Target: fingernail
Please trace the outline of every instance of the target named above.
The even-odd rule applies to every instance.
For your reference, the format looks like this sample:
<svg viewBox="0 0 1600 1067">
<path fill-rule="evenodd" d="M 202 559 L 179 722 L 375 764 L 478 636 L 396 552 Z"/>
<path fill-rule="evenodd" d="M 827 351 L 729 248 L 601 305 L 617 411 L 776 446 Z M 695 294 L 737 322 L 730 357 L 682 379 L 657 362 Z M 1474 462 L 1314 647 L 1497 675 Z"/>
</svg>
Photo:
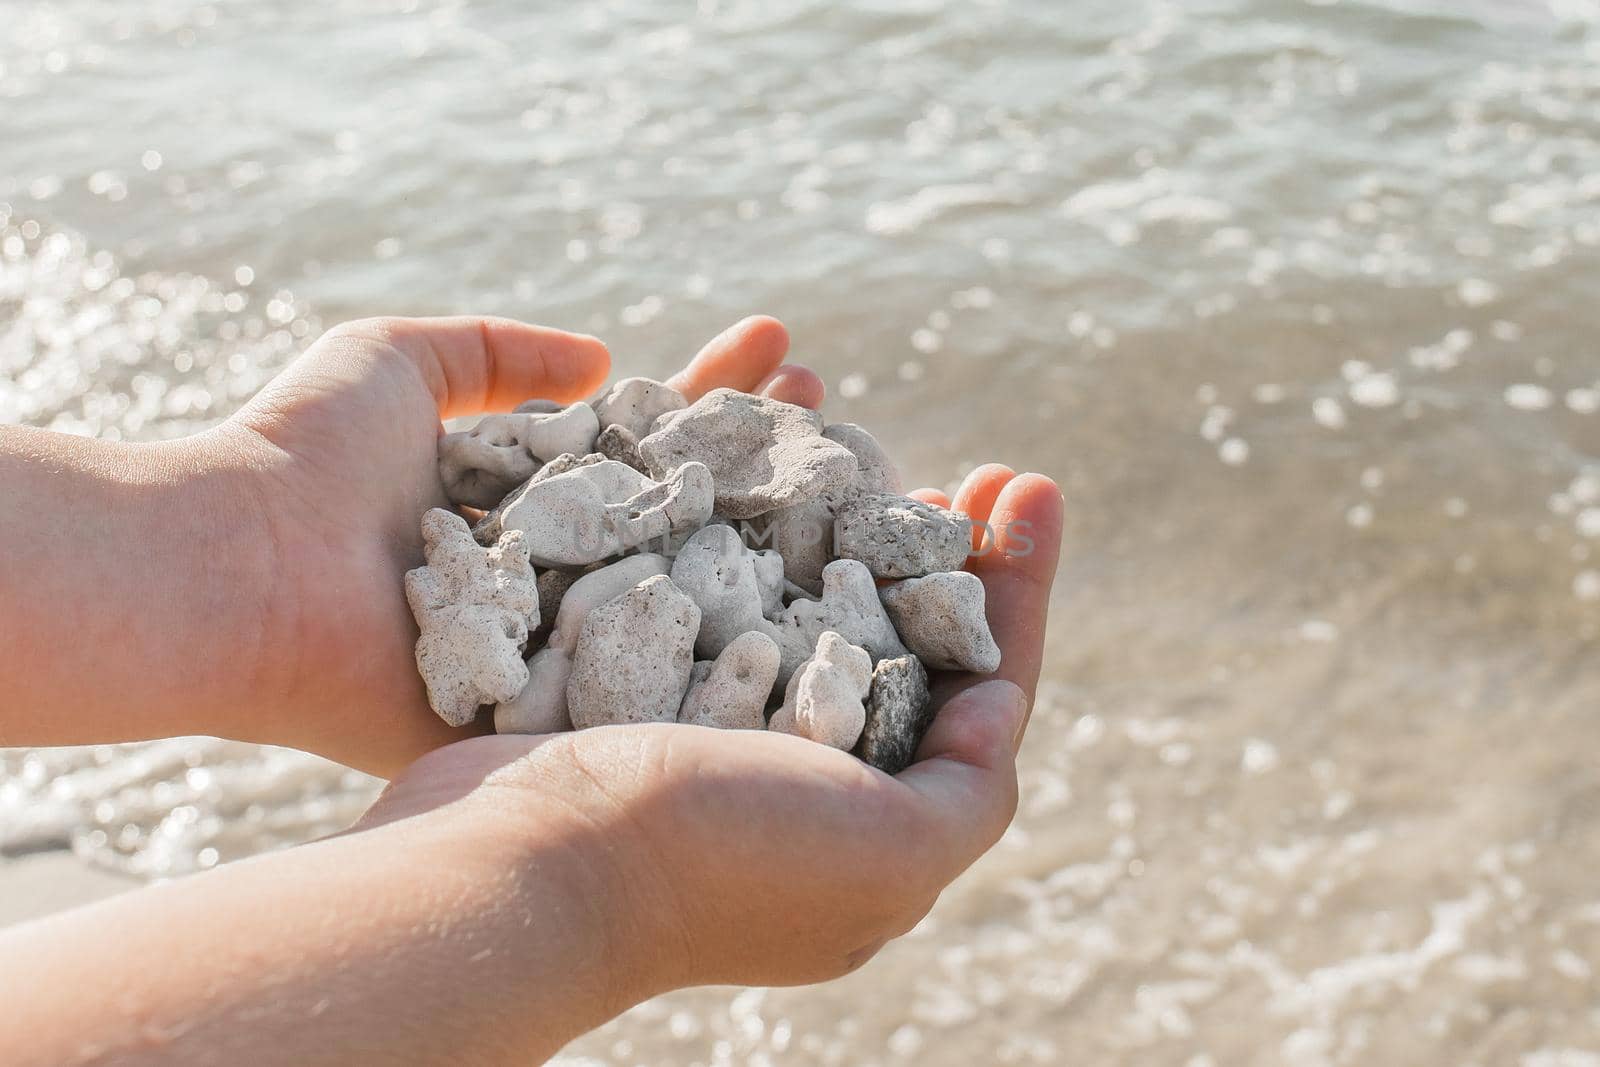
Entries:
<svg viewBox="0 0 1600 1067">
<path fill-rule="evenodd" d="M 1019 748 L 1027 723 L 1029 703 L 1025 693 L 1013 682 L 1002 680 L 993 680 L 979 684 L 974 690 L 991 690 L 982 694 L 986 700 L 992 700 L 1010 718 L 1010 736 L 1013 753 Z"/>
</svg>

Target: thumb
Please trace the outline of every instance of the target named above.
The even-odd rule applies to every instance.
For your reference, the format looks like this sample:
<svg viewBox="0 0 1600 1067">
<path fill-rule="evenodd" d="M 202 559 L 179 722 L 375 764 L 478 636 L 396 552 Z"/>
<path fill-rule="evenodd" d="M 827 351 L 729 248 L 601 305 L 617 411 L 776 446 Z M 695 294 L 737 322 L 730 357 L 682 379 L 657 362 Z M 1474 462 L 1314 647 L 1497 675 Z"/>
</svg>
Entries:
<svg viewBox="0 0 1600 1067">
<path fill-rule="evenodd" d="M 947 860 L 955 874 L 964 869 L 999 839 L 1015 814 L 1017 799 L 1015 748 L 1026 720 L 1028 700 L 1020 687 L 1008 680 L 987 681 L 956 694 L 940 710 L 917 752 L 917 762 L 898 776 L 899 781 L 916 791 L 939 828 L 938 839 L 948 851 Z"/>
</svg>

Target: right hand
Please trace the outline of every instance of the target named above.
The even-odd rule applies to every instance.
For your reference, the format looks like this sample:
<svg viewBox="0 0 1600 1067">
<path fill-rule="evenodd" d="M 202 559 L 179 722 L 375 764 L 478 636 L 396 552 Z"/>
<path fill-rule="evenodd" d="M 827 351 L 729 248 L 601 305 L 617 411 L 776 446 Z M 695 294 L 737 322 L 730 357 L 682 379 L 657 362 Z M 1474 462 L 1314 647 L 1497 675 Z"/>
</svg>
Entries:
<svg viewBox="0 0 1600 1067">
<path fill-rule="evenodd" d="M 493 836 L 514 853 L 521 841 L 547 866 L 552 836 L 573 845 L 561 852 L 590 891 L 583 913 L 600 918 L 618 1009 L 666 989 L 701 984 L 798 984 L 838 977 L 869 959 L 886 941 L 909 930 L 926 914 L 942 889 L 1001 836 L 1016 809 L 1015 757 L 1039 674 L 1046 611 L 1061 537 L 1062 499 L 1053 481 L 991 465 L 973 472 L 954 505 L 1004 531 L 1026 521 L 1035 549 L 1027 556 L 993 552 L 970 563 L 986 584 L 990 624 L 1003 651 L 1003 665 L 994 680 L 955 676 L 938 682 L 935 699 L 944 702 L 911 767 L 893 779 L 843 752 L 791 736 L 663 724 L 605 727 L 545 737 L 504 736 L 466 741 L 428 754 L 390 787 L 357 830 L 456 801 L 464 832 Z"/>
</svg>

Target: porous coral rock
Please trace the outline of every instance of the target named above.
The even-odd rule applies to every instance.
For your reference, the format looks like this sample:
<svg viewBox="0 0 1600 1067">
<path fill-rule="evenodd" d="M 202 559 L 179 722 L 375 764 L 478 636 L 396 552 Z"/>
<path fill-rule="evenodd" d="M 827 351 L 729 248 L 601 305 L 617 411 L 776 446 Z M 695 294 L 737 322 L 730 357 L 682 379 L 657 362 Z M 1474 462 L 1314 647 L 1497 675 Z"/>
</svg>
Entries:
<svg viewBox="0 0 1600 1067">
<path fill-rule="evenodd" d="M 495 728 L 498 733 L 541 734 L 569 729 L 571 725 L 567 703 L 567 688 L 573 666 L 573 658 L 586 619 L 593 610 L 627 592 L 650 577 L 667 574 L 670 564 L 664 556 L 646 553 L 626 558 L 577 578 L 564 592 L 547 644 L 529 659 L 527 682 L 513 698 L 497 705 L 494 716 Z"/>
<path fill-rule="evenodd" d="M 900 637 L 928 668 L 990 673 L 999 668 L 1002 654 L 992 635 L 985 616 L 985 590 L 981 579 L 968 571 L 937 573 L 887 584 L 878 593 Z"/>
<path fill-rule="evenodd" d="M 591 563 L 652 542 L 666 543 L 701 527 L 711 515 L 713 491 L 711 474 L 703 464 L 691 461 L 671 471 L 664 482 L 656 482 L 618 461 L 602 460 L 580 465 L 554 476 L 531 479 L 480 526 L 480 536 L 495 529 L 524 531 L 532 560 L 540 566 L 569 567 Z"/>
<path fill-rule="evenodd" d="M 553 628 L 558 611 L 566 592 L 582 575 L 581 571 L 550 568 L 538 573 L 536 583 L 539 595 L 539 617 L 537 625 L 530 633 L 530 643 L 535 646 L 543 644 Z"/>
<path fill-rule="evenodd" d="M 873 671 L 866 709 L 866 720 L 855 754 L 864 761 L 893 776 L 909 766 L 922 739 L 934 717 L 927 671 L 915 655 L 880 660 Z"/>
<path fill-rule="evenodd" d="M 715 483 L 717 513 L 733 519 L 748 519 L 843 487 L 856 475 L 856 459 L 846 447 L 821 436 L 821 416 L 806 408 L 729 389 L 715 389 L 666 421 L 640 442 L 640 452 L 651 474 L 658 477 L 686 462 L 700 460 L 710 465 Z"/>
<path fill-rule="evenodd" d="M 678 715 L 678 722 L 727 729 L 762 729 L 766 726 L 765 707 L 775 683 L 781 657 L 777 644 L 770 636 L 759 631 L 749 631 L 732 640 L 715 660 L 695 663 L 689 687 Z"/>
<path fill-rule="evenodd" d="M 488 549 L 476 544 L 464 519 L 445 509 L 430 509 L 423 517 L 421 526 L 426 564 L 405 574 L 406 598 L 421 632 L 416 647 L 416 663 L 427 687 L 430 705 L 449 725 L 460 726 L 470 722 L 480 705 L 510 699 L 526 684 L 528 673 L 521 655 L 531 627 L 537 625 L 539 610 L 536 578 L 521 533 L 509 532 Z"/>
<path fill-rule="evenodd" d="M 608 459 L 624 463 L 637 471 L 645 472 L 646 468 L 638 450 L 638 438 L 622 426 L 613 426 L 604 428 L 597 438 L 594 447 L 598 453 Z"/>
<path fill-rule="evenodd" d="M 834 630 L 851 644 L 867 649 L 874 661 L 907 653 L 879 599 L 875 582 L 865 565 L 853 560 L 838 560 L 828 565 L 823 571 L 823 588 L 820 600 L 798 599 L 772 618 L 783 657 L 777 684 L 786 685 L 799 665 L 812 655 L 821 633 Z"/>
<path fill-rule="evenodd" d="M 678 390 L 649 378 L 633 377 L 620 380 L 612 386 L 594 407 L 601 428 L 621 427 L 636 440 L 648 435 L 659 417 L 669 412 L 684 409 L 688 402 Z"/>
<path fill-rule="evenodd" d="M 675 721 L 690 681 L 694 660 L 694 640 L 701 620 L 699 608 L 663 574 L 649 578 L 591 611 L 582 626 L 567 687 L 568 708 L 572 724 L 579 729 L 610 724 Z"/>
<path fill-rule="evenodd" d="M 907 497 L 887 494 L 864 494 L 845 503 L 837 513 L 834 529 L 836 555 L 862 561 L 877 579 L 905 579 L 961 569 L 970 553 L 972 524 L 965 515 Z"/>
<path fill-rule="evenodd" d="M 769 604 L 781 604 L 782 561 L 772 551 L 756 552 L 745 546 L 735 528 L 719 524 L 704 527 L 688 539 L 673 562 L 672 576 L 676 584 L 695 601 L 703 615 L 696 643 L 696 652 L 702 659 L 714 659 L 736 638 L 749 631 L 761 631 L 776 638 L 777 628 L 765 618 Z"/>
<path fill-rule="evenodd" d="M 843 488 L 826 491 L 801 503 L 778 509 L 755 521 L 765 527 L 772 546 L 783 557 L 787 579 L 814 595 L 820 590 L 822 569 L 835 557 L 835 518 L 842 506 L 865 494 L 900 494 L 902 483 L 893 463 L 870 433 L 854 423 L 836 423 L 824 427 L 823 436 L 848 448 L 857 460 L 857 473 Z"/>
<path fill-rule="evenodd" d="M 873 671 L 871 658 L 867 651 L 851 644 L 836 632 L 826 631 L 819 636 L 814 655 L 799 667 L 787 685 L 782 706 L 774 714 L 769 727 L 773 731 L 801 736 L 825 745 L 847 751 L 854 747 L 862 732 L 866 717 L 863 700 L 868 694 Z"/>
<path fill-rule="evenodd" d="M 595 412 L 583 402 L 552 412 L 521 412 L 486 416 L 469 430 L 443 435 L 438 444 L 440 476 L 450 502 L 484 509 L 495 507 L 505 495 L 532 476 L 544 463 L 564 453 L 585 454 L 592 449 L 600 428 Z"/>
</svg>

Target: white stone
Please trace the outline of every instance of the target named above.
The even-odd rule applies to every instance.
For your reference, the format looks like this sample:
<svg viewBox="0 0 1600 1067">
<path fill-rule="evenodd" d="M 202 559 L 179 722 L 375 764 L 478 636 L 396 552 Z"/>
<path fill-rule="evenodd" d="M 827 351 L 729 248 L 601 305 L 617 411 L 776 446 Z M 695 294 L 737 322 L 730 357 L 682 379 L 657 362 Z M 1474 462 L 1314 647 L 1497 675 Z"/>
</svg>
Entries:
<svg viewBox="0 0 1600 1067">
<path fill-rule="evenodd" d="M 405 593 L 420 631 L 416 649 L 417 665 L 427 687 L 430 705 L 448 725 L 461 726 L 471 721 L 480 705 L 510 699 L 525 686 L 528 671 L 521 656 L 530 628 L 537 625 L 539 613 L 537 581 L 520 532 L 507 533 L 488 549 L 476 544 L 463 518 L 445 509 L 430 509 L 423 517 L 421 526 L 426 564 L 405 574 Z"/>
<path fill-rule="evenodd" d="M 823 631 L 835 631 L 849 643 L 866 649 L 874 661 L 907 653 L 879 599 L 875 582 L 865 565 L 853 560 L 838 560 L 828 565 L 823 572 L 823 590 L 819 600 L 798 599 L 771 619 L 776 627 L 776 637 L 783 655 L 778 684 L 786 685 L 799 665 L 811 656 Z"/>
<path fill-rule="evenodd" d="M 567 686 L 572 673 L 573 657 L 586 619 L 594 609 L 617 598 L 652 576 L 668 574 L 669 561 L 659 554 L 641 554 L 624 559 L 578 578 L 565 590 L 547 644 L 529 659 L 527 682 L 513 699 L 498 704 L 493 717 L 497 733 L 542 734 L 570 729 L 571 723 L 567 703 Z"/>
<path fill-rule="evenodd" d="M 835 516 L 843 505 L 863 494 L 899 494 L 902 490 L 901 479 L 892 462 L 875 439 L 862 427 L 849 423 L 836 423 L 823 428 L 823 436 L 848 448 L 857 460 L 857 474 L 844 488 L 825 492 L 806 501 L 773 511 L 757 521 L 770 524 L 771 545 L 783 558 L 787 579 L 814 595 L 820 591 L 822 569 L 835 557 Z"/>
<path fill-rule="evenodd" d="M 451 503 L 486 509 L 496 506 L 507 494 L 531 477 L 544 463 L 564 453 L 583 454 L 591 452 L 600 428 L 595 412 L 585 402 L 552 412 L 529 411 L 486 416 L 468 431 L 445 434 L 438 443 L 440 477 Z"/>
<path fill-rule="evenodd" d="M 701 659 L 715 659 L 736 638 L 749 631 L 760 631 L 775 638 L 777 629 L 766 617 L 769 604 L 781 603 L 782 562 L 770 551 L 756 552 L 744 545 L 737 531 L 723 524 L 707 526 L 688 539 L 673 562 L 672 576 L 676 584 L 693 599 L 703 614 L 695 649 Z"/>
<path fill-rule="evenodd" d="M 580 633 L 567 690 L 569 715 L 574 726 L 580 729 L 603 725 L 675 721 L 690 681 L 694 660 L 694 640 L 700 621 L 700 609 L 664 575 L 656 575 L 589 612 Z"/>
<path fill-rule="evenodd" d="M 769 728 L 774 731 L 800 736 L 825 745 L 847 751 L 855 746 L 861 735 L 866 719 L 865 699 L 869 691 L 872 674 L 872 659 L 866 650 L 853 646 L 837 633 L 828 630 L 820 635 L 814 655 L 797 670 L 787 685 L 782 706 L 773 716 Z"/>
<path fill-rule="evenodd" d="M 648 436 L 659 416 L 687 407 L 687 401 L 681 393 L 667 385 L 647 378 L 634 377 L 620 380 L 594 405 L 600 428 L 619 427 L 625 429 L 635 440 Z"/>
<path fill-rule="evenodd" d="M 990 673 L 999 668 L 1002 654 L 992 635 L 985 616 L 985 590 L 981 580 L 969 571 L 943 572 L 886 584 L 878 593 L 900 637 L 928 668 Z"/>
<path fill-rule="evenodd" d="M 781 658 L 776 641 L 761 631 L 749 631 L 732 640 L 714 661 L 700 661 L 695 664 L 689 688 L 679 712 L 678 723 L 728 729 L 762 729 L 766 727 L 765 708 L 774 686 Z"/>
<path fill-rule="evenodd" d="M 856 459 L 847 448 L 822 436 L 821 416 L 809 409 L 728 389 L 716 389 L 665 422 L 640 442 L 640 453 L 652 475 L 658 477 L 686 462 L 699 460 L 710 466 L 715 482 L 717 513 L 733 519 L 747 519 L 844 487 L 856 476 Z"/>
<path fill-rule="evenodd" d="M 539 566 L 570 567 L 592 563 L 653 542 L 663 545 L 704 525 L 711 515 L 713 491 L 711 474 L 703 464 L 691 462 L 671 471 L 665 482 L 657 482 L 622 463 L 604 460 L 580 465 L 552 477 L 533 479 L 504 503 L 485 525 L 488 530 L 523 530 L 532 560 Z"/>
</svg>

